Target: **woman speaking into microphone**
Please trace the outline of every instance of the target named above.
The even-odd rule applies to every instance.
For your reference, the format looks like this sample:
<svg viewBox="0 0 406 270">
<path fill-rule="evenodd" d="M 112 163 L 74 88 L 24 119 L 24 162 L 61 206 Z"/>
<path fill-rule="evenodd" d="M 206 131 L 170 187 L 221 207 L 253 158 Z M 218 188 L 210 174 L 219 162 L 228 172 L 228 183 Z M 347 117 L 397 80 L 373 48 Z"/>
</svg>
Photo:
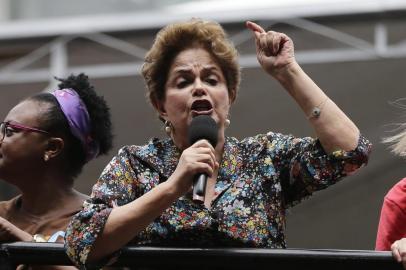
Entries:
<svg viewBox="0 0 406 270">
<path fill-rule="evenodd" d="M 193 19 L 189 21 L 168 25 L 160 31 L 146 56 L 142 72 L 148 88 L 149 99 L 163 123 L 168 139 L 153 139 L 143 146 L 124 146 L 104 170 L 83 210 L 71 221 L 66 237 L 67 253 L 80 266 L 102 259 L 106 261 L 127 243 L 143 245 L 204 247 L 256 247 L 285 248 L 285 210 L 317 190 L 323 189 L 335 183 L 344 176 L 351 174 L 367 162 L 371 146 L 354 124 L 305 73 L 295 60 L 292 40 L 286 34 L 265 30 L 255 23 L 247 22 L 247 27 L 252 31 L 257 49 L 258 60 L 264 71 L 279 82 L 297 103 L 317 134 L 317 138 L 301 138 L 270 132 L 240 140 L 225 136 L 225 130 L 230 123 L 229 116 L 230 108 L 236 99 L 240 78 L 237 52 L 220 25 L 214 22 Z M 203 115 L 210 117 L 217 124 L 216 144 L 212 145 L 206 138 L 190 142 L 189 133 L 193 120 Z M 193 182 L 197 175 L 207 174 L 206 188 L 202 204 L 193 200 Z"/>
</svg>

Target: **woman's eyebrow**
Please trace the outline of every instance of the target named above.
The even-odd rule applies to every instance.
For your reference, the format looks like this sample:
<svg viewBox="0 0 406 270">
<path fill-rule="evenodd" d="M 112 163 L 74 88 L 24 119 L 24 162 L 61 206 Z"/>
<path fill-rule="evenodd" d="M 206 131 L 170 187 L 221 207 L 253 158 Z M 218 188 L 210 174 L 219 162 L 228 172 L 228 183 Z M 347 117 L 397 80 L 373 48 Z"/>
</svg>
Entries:
<svg viewBox="0 0 406 270">
<path fill-rule="evenodd" d="M 222 71 L 218 68 L 219 67 L 212 65 L 214 66 L 208 66 L 203 68 L 202 71 L 202 72 L 206 73 L 213 72 L 217 73 Z"/>
</svg>

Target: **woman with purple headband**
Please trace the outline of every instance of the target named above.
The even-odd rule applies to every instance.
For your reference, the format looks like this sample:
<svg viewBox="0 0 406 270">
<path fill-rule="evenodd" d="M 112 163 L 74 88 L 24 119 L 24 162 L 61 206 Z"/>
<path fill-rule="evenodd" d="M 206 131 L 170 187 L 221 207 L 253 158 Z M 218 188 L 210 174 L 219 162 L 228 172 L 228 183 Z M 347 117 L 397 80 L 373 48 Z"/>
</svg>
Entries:
<svg viewBox="0 0 406 270">
<path fill-rule="evenodd" d="M 102 154 L 106 154 L 112 146 L 112 135 L 110 113 L 106 103 L 103 97 L 98 96 L 93 88 L 89 83 L 87 75 L 81 74 L 77 76 L 72 75 L 66 79 L 60 79 L 59 89 L 51 92 L 42 92 L 27 98 L 12 108 L 0 126 L 0 178 L 18 188 L 21 194 L 8 201 L 0 202 L 0 242 L 25 241 L 50 241 L 63 240 L 64 231 L 71 217 L 78 212 L 87 196 L 76 191 L 73 187 L 74 180 L 80 173 L 84 165 L 92 159 Z"/>
</svg>

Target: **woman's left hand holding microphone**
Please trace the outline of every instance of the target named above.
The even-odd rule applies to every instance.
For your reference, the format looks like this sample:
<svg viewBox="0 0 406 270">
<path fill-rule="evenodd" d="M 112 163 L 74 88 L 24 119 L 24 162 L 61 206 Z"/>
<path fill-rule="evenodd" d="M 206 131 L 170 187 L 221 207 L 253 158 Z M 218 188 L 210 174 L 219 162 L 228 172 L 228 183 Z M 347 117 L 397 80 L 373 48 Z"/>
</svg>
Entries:
<svg viewBox="0 0 406 270">
<path fill-rule="evenodd" d="M 208 177 L 212 176 L 214 172 L 218 169 L 219 165 L 216 159 L 215 155 L 215 151 L 212 145 L 206 140 L 200 140 L 195 143 L 183 151 L 179 160 L 179 162 L 174 172 L 168 180 L 168 183 L 171 183 L 176 189 L 177 193 L 181 196 L 190 190 L 192 186 L 193 180 L 195 175 L 204 173 L 208 175 Z"/>
</svg>

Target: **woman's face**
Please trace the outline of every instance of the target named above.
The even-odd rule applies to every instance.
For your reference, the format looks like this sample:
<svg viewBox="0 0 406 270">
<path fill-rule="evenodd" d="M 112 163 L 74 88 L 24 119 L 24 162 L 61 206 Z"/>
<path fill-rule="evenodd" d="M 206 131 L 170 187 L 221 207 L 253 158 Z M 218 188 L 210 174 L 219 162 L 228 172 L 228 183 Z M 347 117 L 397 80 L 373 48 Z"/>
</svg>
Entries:
<svg viewBox="0 0 406 270">
<path fill-rule="evenodd" d="M 199 48 L 190 48 L 179 53 L 170 67 L 167 80 L 165 87 L 165 99 L 158 107 L 161 116 L 172 124 L 173 128 L 174 136 L 180 136 L 181 144 L 187 144 L 186 140 L 188 127 L 193 117 L 200 115 L 209 115 L 215 120 L 219 127 L 220 135 L 224 134 L 224 123 L 227 118 L 231 104 L 228 92 L 226 80 L 220 67 L 211 55 L 205 49 Z"/>
<path fill-rule="evenodd" d="M 26 181 L 30 178 L 22 179 L 27 175 L 33 175 L 36 171 L 41 169 L 43 165 L 43 160 L 47 142 L 49 135 L 44 133 L 26 130 L 10 126 L 4 132 L 4 139 L 0 143 L 0 179 L 15 184 L 20 181 Z M 31 128 L 41 129 L 40 120 L 47 106 L 35 101 L 27 100 L 18 104 L 9 112 L 4 121 L 14 124 Z"/>
</svg>

